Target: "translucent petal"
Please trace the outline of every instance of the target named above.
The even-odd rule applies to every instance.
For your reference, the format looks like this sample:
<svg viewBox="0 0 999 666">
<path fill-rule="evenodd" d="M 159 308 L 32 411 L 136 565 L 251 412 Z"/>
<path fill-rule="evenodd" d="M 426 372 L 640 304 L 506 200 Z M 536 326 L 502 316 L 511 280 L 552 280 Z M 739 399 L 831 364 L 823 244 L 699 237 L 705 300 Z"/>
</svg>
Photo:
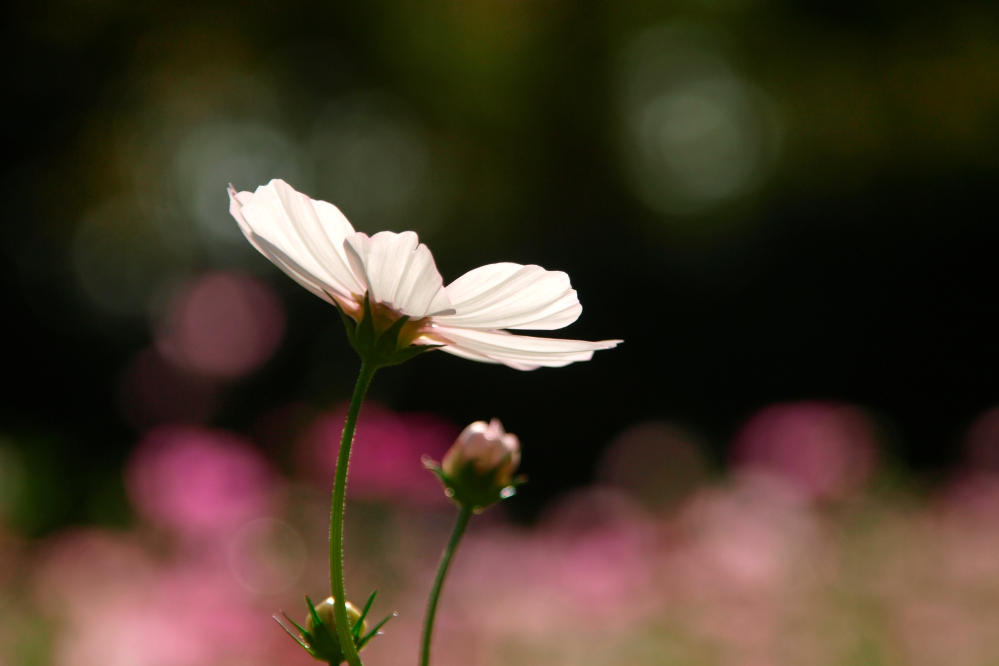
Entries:
<svg viewBox="0 0 999 666">
<path fill-rule="evenodd" d="M 527 371 L 536 369 L 541 366 L 534 364 L 519 363 L 515 361 L 502 361 L 474 352 L 469 349 L 455 345 L 450 344 L 441 348 L 441 350 L 464 359 L 485 363 L 496 364 L 502 364 L 515 369 Z"/>
<path fill-rule="evenodd" d="M 339 282 L 354 293 L 359 293 L 360 286 L 350 268 L 343 245 L 344 238 L 356 232 L 337 207 L 324 201 L 314 200 L 303 194 L 296 191 L 283 181 L 274 179 L 269 186 L 276 195 L 290 222 L 310 254 Z"/>
<path fill-rule="evenodd" d="M 363 291 L 348 266 L 342 246 L 345 235 L 354 232 L 349 223 L 335 207 L 324 202 L 317 202 L 296 191 L 281 180 L 274 179 L 267 185 L 259 187 L 254 193 L 230 191 L 230 211 L 251 244 L 295 279 L 321 285 L 324 289 L 347 299 L 351 294 Z M 269 248 L 278 250 L 288 261 L 276 262 L 271 252 L 264 251 L 261 241 L 265 241 Z"/>
<path fill-rule="evenodd" d="M 344 245 L 350 265 L 358 281 L 366 287 L 373 300 L 383 303 L 414 318 L 454 311 L 443 288 L 443 282 L 428 248 L 419 242 L 417 235 L 413 232 L 394 233 L 385 231 L 371 237 L 359 232 L 353 234 L 345 240 Z"/>
<path fill-rule="evenodd" d="M 457 313 L 437 319 L 443 325 L 490 330 L 502 328 L 552 330 L 569 325 L 578 318 L 582 310 L 575 291 L 571 287 L 569 277 L 564 272 L 548 271 L 537 265 L 524 266 L 512 263 L 498 263 L 480 267 L 470 271 L 446 287 L 447 294 Z"/>
<path fill-rule="evenodd" d="M 519 369 L 533 369 L 539 367 L 561 367 L 574 362 L 588 360 L 592 357 L 593 351 L 614 348 L 622 340 L 588 341 L 542 338 L 510 334 L 504 331 L 485 331 L 436 325 L 431 329 L 434 336 L 443 339 L 448 343 L 441 350 L 460 356 L 482 361 L 481 357 Z"/>
<path fill-rule="evenodd" d="M 351 310 L 352 303 L 344 302 L 353 299 L 346 299 L 328 284 L 323 283 L 299 266 L 279 249 L 263 239 L 258 237 L 255 244 L 260 252 L 299 284 L 315 295 L 332 304 L 334 298 L 339 298 L 341 306 Z"/>
</svg>

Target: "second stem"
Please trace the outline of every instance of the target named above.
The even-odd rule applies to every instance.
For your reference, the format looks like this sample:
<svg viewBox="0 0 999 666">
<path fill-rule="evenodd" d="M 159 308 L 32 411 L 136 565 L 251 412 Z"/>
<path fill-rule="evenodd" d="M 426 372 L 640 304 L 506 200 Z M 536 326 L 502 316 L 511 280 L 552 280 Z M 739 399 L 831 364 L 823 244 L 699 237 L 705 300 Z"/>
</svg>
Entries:
<svg viewBox="0 0 999 666">
<path fill-rule="evenodd" d="M 337 637 L 344 655 L 350 666 L 362 666 L 350 629 L 347 617 L 343 563 L 343 526 L 345 510 L 346 484 L 352 443 L 358 417 L 365 395 L 378 367 L 363 360 L 349 408 L 340 445 L 337 461 L 331 511 L 330 542 L 330 575 Z"/>
<path fill-rule="evenodd" d="M 449 542 L 441 555 L 434 583 L 428 601 L 424 622 L 420 666 L 429 666 L 430 651 L 434 621 L 439 598 L 445 577 L 451 560 L 459 542 L 465 531 L 472 514 L 472 508 L 462 505 L 454 526 Z"/>
</svg>

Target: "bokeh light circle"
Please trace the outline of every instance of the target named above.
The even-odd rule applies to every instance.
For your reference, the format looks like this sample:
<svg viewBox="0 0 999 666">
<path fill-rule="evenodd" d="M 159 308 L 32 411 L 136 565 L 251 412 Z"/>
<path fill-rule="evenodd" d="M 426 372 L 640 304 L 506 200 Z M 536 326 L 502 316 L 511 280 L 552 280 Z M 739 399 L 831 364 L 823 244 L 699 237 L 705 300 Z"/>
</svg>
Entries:
<svg viewBox="0 0 999 666">
<path fill-rule="evenodd" d="M 157 286 L 171 274 L 183 261 L 167 243 L 143 211 L 132 200 L 117 198 L 108 201 L 87 213 L 78 226 L 71 247 L 71 263 L 78 284 L 90 303 L 103 312 L 119 316 L 142 316 L 147 310 L 147 306 Z"/>
<path fill-rule="evenodd" d="M 164 356 L 184 369 L 209 376 L 232 378 L 244 375 L 266 362 L 278 348 L 284 332 L 284 310 L 278 297 L 270 287 L 257 278 L 233 272 L 214 272 L 183 286 L 171 299 L 156 326 L 156 346 Z"/>
<path fill-rule="evenodd" d="M 261 518 L 245 524 L 234 534 L 230 542 L 229 561 L 231 572 L 238 582 L 249 590 L 261 594 L 278 594 L 291 588 L 301 577 L 307 564 L 307 552 L 305 543 L 300 533 L 286 522 L 271 518 Z"/>
<path fill-rule="evenodd" d="M 703 439 L 689 429 L 669 421 L 644 421 L 629 427 L 612 441 L 598 466 L 598 476 L 601 481 L 626 490 L 649 507 L 657 509 L 673 507 L 708 480 L 708 467 L 703 455 L 707 447 Z"/>
<path fill-rule="evenodd" d="M 227 183 L 232 183 L 238 188 L 252 190 L 274 178 L 281 178 L 291 182 L 301 182 L 306 176 L 295 144 L 277 129 L 260 122 L 217 122 L 195 127 L 186 134 L 177 148 L 175 159 L 175 178 L 183 207 L 197 223 L 197 228 L 204 245 L 218 256 L 227 257 L 234 253 L 252 256 L 252 250 L 246 242 L 238 226 L 228 213 Z"/>
<path fill-rule="evenodd" d="M 401 110 L 398 102 L 375 95 L 354 94 L 335 101 L 322 116 L 308 144 L 314 170 L 315 196 L 334 202 L 358 227 L 370 232 L 381 230 L 415 230 L 422 234 L 432 230 L 437 218 L 429 208 L 436 190 L 436 179 L 431 179 L 431 155 L 429 142 L 422 128 Z"/>
<path fill-rule="evenodd" d="M 776 108 L 761 90 L 738 75 L 725 58 L 722 51 L 704 31 L 690 25 L 664 25 L 647 30 L 636 37 L 625 52 L 620 79 L 619 100 L 624 129 L 623 146 L 627 171 L 636 194 L 653 210 L 674 215 L 700 213 L 752 191 L 761 183 L 775 161 L 781 138 Z"/>
<path fill-rule="evenodd" d="M 872 420 L 861 408 L 830 402 L 805 401 L 772 405 L 755 414 L 737 434 L 732 446 L 732 458 L 737 467 L 768 472 L 782 478 L 805 496 L 812 499 L 841 498 L 861 487 L 874 471 L 878 446 L 878 433 Z"/>
<path fill-rule="evenodd" d="M 216 539 L 225 536 L 251 520 L 266 516 L 270 513 L 273 488 L 276 478 L 267 460 L 247 442 L 228 432 L 191 426 L 162 426 L 153 430 L 142 440 L 130 459 L 126 472 L 126 488 L 138 513 L 154 523 L 169 527 L 186 536 Z"/>
</svg>

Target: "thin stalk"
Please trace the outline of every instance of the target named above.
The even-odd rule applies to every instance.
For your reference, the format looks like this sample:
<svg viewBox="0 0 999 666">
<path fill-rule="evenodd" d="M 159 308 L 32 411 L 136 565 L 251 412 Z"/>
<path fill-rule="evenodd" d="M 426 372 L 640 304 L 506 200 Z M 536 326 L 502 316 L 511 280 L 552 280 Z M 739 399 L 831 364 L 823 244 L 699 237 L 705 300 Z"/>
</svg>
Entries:
<svg viewBox="0 0 999 666">
<path fill-rule="evenodd" d="M 347 615 L 343 563 L 343 525 L 345 510 L 346 485 L 351 449 L 357 420 L 364 397 L 378 367 L 366 361 L 362 361 L 360 371 L 348 411 L 337 460 L 331 512 L 330 543 L 330 572 L 332 596 L 334 600 L 334 614 L 337 636 L 343 653 L 350 666 L 362 666 L 350 629 Z"/>
<path fill-rule="evenodd" d="M 423 626 L 422 647 L 420 666 L 429 666 L 430 651 L 433 627 L 439 598 L 444 580 L 454 553 L 466 529 L 472 514 L 472 509 L 463 504 L 455 522 L 449 542 L 441 555 L 434 583 L 429 597 Z"/>
</svg>

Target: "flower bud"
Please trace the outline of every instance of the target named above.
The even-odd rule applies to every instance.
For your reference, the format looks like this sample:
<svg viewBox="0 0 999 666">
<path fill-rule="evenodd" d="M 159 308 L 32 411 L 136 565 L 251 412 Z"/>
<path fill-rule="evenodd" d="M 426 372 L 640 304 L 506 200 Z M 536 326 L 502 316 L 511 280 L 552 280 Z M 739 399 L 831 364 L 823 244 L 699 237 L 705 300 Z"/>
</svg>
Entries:
<svg viewBox="0 0 999 666">
<path fill-rule="evenodd" d="M 297 630 L 297 634 L 284 624 L 278 616 L 273 616 L 286 632 L 315 659 L 332 664 L 341 664 L 345 659 L 337 633 L 334 606 L 334 600 L 331 596 L 316 607 L 306 595 L 309 612 L 304 628 L 282 611 L 283 617 Z M 396 614 L 388 615 L 369 632 L 365 618 L 378 591 L 372 593 L 362 613 L 350 602 L 345 602 L 350 634 L 359 652 L 374 636 L 380 634 L 381 627 Z"/>
<path fill-rule="evenodd" d="M 520 445 L 517 436 L 505 432 L 499 420 L 494 418 L 489 424 L 479 421 L 466 427 L 446 454 L 441 465 L 425 459 L 424 464 L 436 474 L 445 488 L 445 493 L 460 504 L 479 511 L 513 494 L 514 487 L 523 482 L 523 478 L 515 478 L 514 474 L 520 461 Z"/>
<path fill-rule="evenodd" d="M 336 623 L 334 613 L 334 601 L 333 597 L 329 597 L 314 608 L 322 623 L 332 635 L 336 636 Z M 361 612 L 351 603 L 348 601 L 345 603 L 349 626 L 353 629 L 357 622 L 361 617 Z M 306 628 L 309 633 L 314 633 L 315 628 L 313 618 L 310 612 L 306 620 Z M 367 630 L 367 622 L 362 620 L 362 626 L 360 631 L 360 635 L 364 635 Z"/>
</svg>

